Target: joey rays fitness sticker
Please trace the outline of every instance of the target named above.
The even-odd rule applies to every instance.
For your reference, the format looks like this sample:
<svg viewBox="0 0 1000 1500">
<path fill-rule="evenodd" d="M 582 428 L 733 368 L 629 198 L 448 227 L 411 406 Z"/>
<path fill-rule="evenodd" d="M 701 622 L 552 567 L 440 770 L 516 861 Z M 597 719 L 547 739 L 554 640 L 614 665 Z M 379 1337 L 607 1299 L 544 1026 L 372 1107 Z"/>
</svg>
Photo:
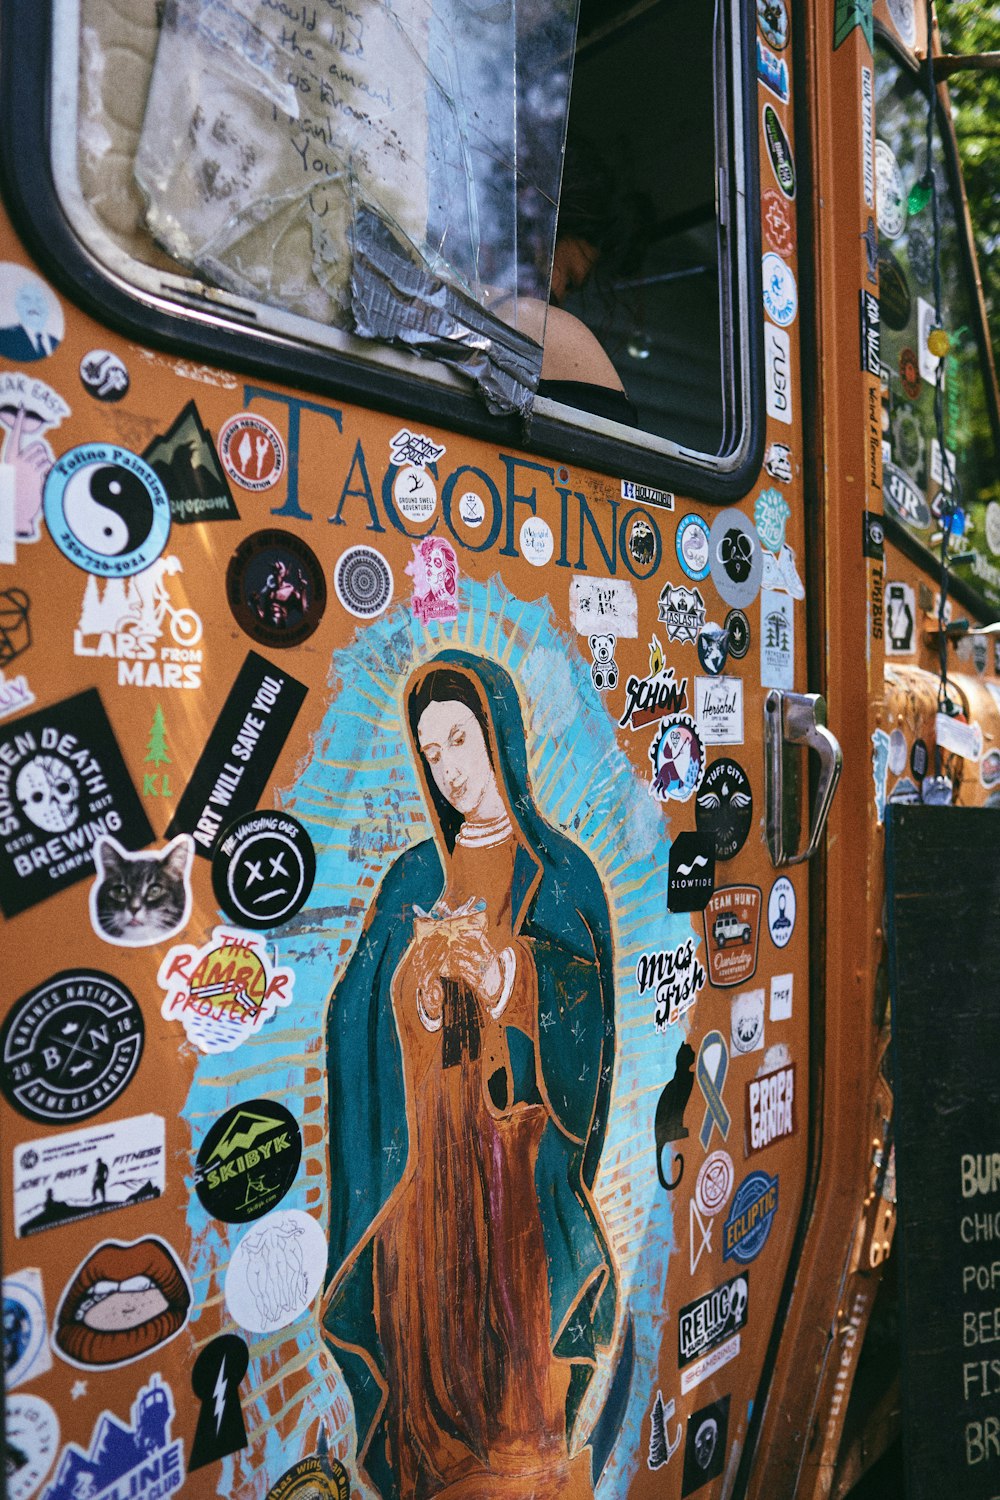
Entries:
<svg viewBox="0 0 1000 1500">
<path fill-rule="evenodd" d="M 171 510 L 166 488 L 150 464 L 129 450 L 111 444 L 99 443 L 76 446 L 61 456 L 47 475 L 43 496 L 43 512 L 50 535 L 62 554 L 81 570 L 107 577 L 125 577 L 138 573 L 155 561 L 165 549 L 171 526 Z"/>
<path fill-rule="evenodd" d="M 198 1152 L 194 1184 L 200 1201 L 210 1215 L 229 1223 L 246 1223 L 258 1218 L 278 1205 L 294 1182 L 302 1156 L 302 1138 L 299 1126 L 287 1107 L 276 1101 L 252 1099 L 227 1109 L 209 1130 Z"/>
</svg>

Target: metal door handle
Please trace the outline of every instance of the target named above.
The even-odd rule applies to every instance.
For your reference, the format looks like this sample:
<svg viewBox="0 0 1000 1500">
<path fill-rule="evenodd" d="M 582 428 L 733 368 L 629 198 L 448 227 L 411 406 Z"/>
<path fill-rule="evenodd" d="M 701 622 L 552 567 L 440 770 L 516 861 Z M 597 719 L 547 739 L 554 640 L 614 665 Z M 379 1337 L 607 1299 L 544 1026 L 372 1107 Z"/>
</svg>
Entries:
<svg viewBox="0 0 1000 1500">
<path fill-rule="evenodd" d="M 826 704 L 819 694 L 800 694 L 772 689 L 768 692 L 764 706 L 765 732 L 766 835 L 773 866 L 778 867 L 797 864 L 810 858 L 818 846 L 841 773 L 843 758 L 839 742 L 825 724 Z M 814 801 L 809 842 L 802 852 L 794 852 L 798 842 L 797 786 L 785 778 L 784 743 L 808 747 L 819 755 L 821 768 Z M 794 823 L 790 849 L 786 847 L 786 797 L 793 803 Z"/>
</svg>

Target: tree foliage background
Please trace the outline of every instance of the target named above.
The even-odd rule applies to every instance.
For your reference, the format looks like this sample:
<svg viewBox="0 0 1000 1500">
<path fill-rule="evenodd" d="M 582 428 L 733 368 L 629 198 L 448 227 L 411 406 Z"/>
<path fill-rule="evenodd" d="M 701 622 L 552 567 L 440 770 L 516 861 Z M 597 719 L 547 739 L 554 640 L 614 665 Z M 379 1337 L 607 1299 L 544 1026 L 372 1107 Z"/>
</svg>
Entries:
<svg viewBox="0 0 1000 1500">
<path fill-rule="evenodd" d="M 967 71 L 953 73 L 948 83 L 985 298 L 995 365 L 1000 372 L 1000 71 Z M 974 54 L 1000 50 L 1000 4 L 978 4 L 973 0 L 937 0 L 937 11 L 944 50 L 949 53 Z"/>
</svg>

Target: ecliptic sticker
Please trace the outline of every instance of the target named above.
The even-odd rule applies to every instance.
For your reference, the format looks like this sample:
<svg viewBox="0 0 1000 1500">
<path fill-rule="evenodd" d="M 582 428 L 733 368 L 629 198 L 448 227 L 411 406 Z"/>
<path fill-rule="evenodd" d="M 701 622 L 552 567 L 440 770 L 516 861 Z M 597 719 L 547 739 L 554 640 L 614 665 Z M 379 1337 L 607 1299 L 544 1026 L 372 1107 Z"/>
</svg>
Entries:
<svg viewBox="0 0 1000 1500">
<path fill-rule="evenodd" d="M 742 1264 L 746 1264 L 755 1259 L 767 1241 L 778 1205 L 778 1178 L 756 1170 L 747 1176 L 736 1191 L 730 1211 L 723 1227 L 724 1240 L 723 1260 L 733 1259 Z"/>
<path fill-rule="evenodd" d="M 381 553 L 370 547 L 356 546 L 344 552 L 335 564 L 334 583 L 338 599 L 345 609 L 357 618 L 371 619 L 382 613 L 391 602 L 393 591 L 393 577 L 388 563 Z"/>
<path fill-rule="evenodd" d="M 144 1045 L 144 1024 L 139 1004 L 121 982 L 98 970 L 73 970 L 61 972 L 16 1000 L 0 1031 L 0 1088 L 10 1103 L 27 1117 L 47 1125 L 87 1119 L 109 1105 L 125 1090 L 137 1069 Z"/>
<path fill-rule="evenodd" d="M 232 920 L 258 931 L 279 925 L 297 913 L 309 897 L 315 876 L 316 860 L 312 842 L 303 824 L 286 813 L 265 811 L 246 814 L 226 829 L 212 864 L 213 889 L 220 906 Z"/>
<path fill-rule="evenodd" d="M 167 490 L 151 465 L 131 451 L 109 444 L 89 444 L 72 448 L 58 459 L 46 478 L 43 500 L 45 521 L 53 541 L 66 558 L 85 571 L 109 577 L 130 576 L 151 565 L 164 550 L 170 531 L 171 513 Z"/>
<path fill-rule="evenodd" d="M 171 1425 L 175 1415 L 172 1393 L 159 1374 L 154 1374 L 148 1384 L 140 1389 L 131 1409 L 130 1425 L 106 1410 L 96 1419 L 88 1452 L 73 1442 L 65 1447 L 53 1482 L 45 1491 L 40 1500 L 77 1500 L 84 1495 L 90 1500 L 115 1500 L 120 1497 L 168 1496 L 181 1488 L 185 1480 L 182 1439 L 171 1440 Z"/>
<path fill-rule="evenodd" d="M 63 1292 L 54 1320 L 53 1346 L 63 1359 L 80 1369 L 116 1368 L 141 1358 L 172 1340 L 185 1327 L 191 1307 L 192 1293 L 188 1277 L 171 1247 L 157 1236 L 128 1243 L 107 1240 L 92 1250 L 73 1274 Z"/>
<path fill-rule="evenodd" d="M 201 1203 L 211 1216 L 232 1223 L 248 1223 L 276 1207 L 293 1183 L 300 1164 L 302 1149 L 301 1131 L 292 1113 L 279 1102 L 256 1099 L 229 1108 L 212 1126 L 199 1149 L 194 1183 Z"/>
<path fill-rule="evenodd" d="M 257 1034 L 276 1009 L 291 1004 L 294 979 L 293 970 L 272 963 L 264 941 L 253 934 L 217 926 L 210 941 L 199 948 L 184 943 L 170 949 L 160 966 L 156 980 L 165 993 L 161 1008 L 164 1019 L 180 1021 L 189 1040 L 203 1053 L 212 1054 L 232 1051 L 248 1037 Z"/>
</svg>

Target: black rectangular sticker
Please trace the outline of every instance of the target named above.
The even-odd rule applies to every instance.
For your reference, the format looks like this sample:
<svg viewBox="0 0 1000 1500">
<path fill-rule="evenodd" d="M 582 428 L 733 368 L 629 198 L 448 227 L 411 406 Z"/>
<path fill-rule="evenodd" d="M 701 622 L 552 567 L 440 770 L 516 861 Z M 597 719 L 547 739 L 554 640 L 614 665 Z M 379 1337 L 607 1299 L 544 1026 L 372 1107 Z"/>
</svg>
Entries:
<svg viewBox="0 0 1000 1500">
<path fill-rule="evenodd" d="M 880 376 L 880 315 L 878 298 L 862 288 L 859 295 L 860 351 L 861 368 L 877 378 Z"/>
<path fill-rule="evenodd" d="M 167 830 L 168 838 L 185 831 L 193 836 L 197 853 L 210 859 L 223 829 L 239 816 L 256 808 L 308 690 L 303 683 L 251 650 L 239 672 Z"/>
<path fill-rule="evenodd" d="M 132 782 L 97 690 L 89 689 L 59 703 L 0 725 L 0 908 L 6 917 L 17 915 L 72 884 L 95 874 L 92 849 L 99 835 L 110 834 L 127 850 L 141 849 L 153 839 L 153 832 Z"/>
</svg>

